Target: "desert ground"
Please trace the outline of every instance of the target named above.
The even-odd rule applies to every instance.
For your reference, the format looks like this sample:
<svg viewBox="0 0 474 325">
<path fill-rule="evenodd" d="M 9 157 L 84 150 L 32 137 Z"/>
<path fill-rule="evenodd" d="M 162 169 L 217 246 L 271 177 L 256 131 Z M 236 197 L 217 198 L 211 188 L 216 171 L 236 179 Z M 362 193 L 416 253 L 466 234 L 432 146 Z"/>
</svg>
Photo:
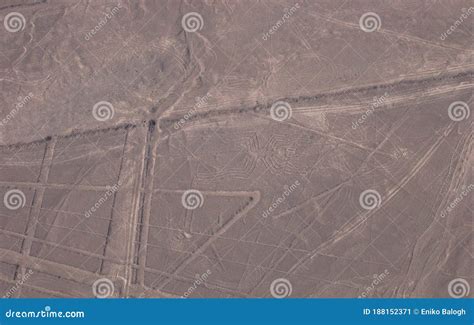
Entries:
<svg viewBox="0 0 474 325">
<path fill-rule="evenodd" d="M 36 297 L 300 298 L 345 297 L 473 297 L 473 249 L 473 52 L 474 1 L 403 1 L 259 1 L 43 0 L 4 0 L 0 6 L 0 295 L 5 298 Z"/>
</svg>

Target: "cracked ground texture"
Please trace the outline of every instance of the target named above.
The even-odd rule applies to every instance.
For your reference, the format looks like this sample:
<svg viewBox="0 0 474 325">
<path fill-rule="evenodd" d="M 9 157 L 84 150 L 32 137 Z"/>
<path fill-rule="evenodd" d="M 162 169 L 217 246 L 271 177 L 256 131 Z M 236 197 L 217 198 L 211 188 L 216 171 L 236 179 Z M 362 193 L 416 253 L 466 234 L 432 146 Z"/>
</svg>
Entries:
<svg viewBox="0 0 474 325">
<path fill-rule="evenodd" d="M 4 297 L 314 297 L 429 297 L 472 296 L 473 272 L 473 152 L 472 147 L 473 1 L 226 1 L 141 1 L 4 0 L 0 5 L 0 291 Z"/>
</svg>

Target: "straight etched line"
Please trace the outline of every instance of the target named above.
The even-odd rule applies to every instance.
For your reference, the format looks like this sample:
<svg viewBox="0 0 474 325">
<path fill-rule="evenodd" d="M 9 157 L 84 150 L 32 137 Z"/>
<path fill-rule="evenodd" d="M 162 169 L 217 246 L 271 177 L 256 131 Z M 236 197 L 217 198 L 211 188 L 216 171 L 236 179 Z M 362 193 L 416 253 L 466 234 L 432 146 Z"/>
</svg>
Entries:
<svg viewBox="0 0 474 325">
<path fill-rule="evenodd" d="M 24 258 L 21 260 L 19 266 L 21 271 L 16 273 L 16 279 L 19 279 L 25 275 L 26 271 L 27 257 L 30 256 L 31 248 L 38 221 L 40 214 L 44 196 L 45 188 L 43 187 L 35 190 L 30 214 L 26 231 L 26 238 L 24 239 L 21 251 Z M 39 174 L 38 179 L 38 183 L 46 183 L 48 179 L 53 159 L 56 142 L 56 137 L 46 143 L 45 151 Z M 18 290 L 16 294 L 20 294 L 20 290 Z"/>
<path fill-rule="evenodd" d="M 151 211 L 151 203 L 153 194 L 154 178 L 154 173 L 156 161 L 156 155 L 158 139 L 158 136 L 153 136 L 156 134 L 154 121 L 150 125 L 148 130 L 146 146 L 146 154 L 144 162 L 144 172 L 143 174 L 144 178 L 143 182 L 144 186 L 144 192 L 142 195 L 142 203 L 140 219 L 140 224 L 142 224 L 139 241 L 140 242 L 138 256 L 139 260 L 138 281 L 140 285 L 144 286 L 145 272 L 146 263 L 147 243 L 149 232 L 149 226 Z"/>
</svg>

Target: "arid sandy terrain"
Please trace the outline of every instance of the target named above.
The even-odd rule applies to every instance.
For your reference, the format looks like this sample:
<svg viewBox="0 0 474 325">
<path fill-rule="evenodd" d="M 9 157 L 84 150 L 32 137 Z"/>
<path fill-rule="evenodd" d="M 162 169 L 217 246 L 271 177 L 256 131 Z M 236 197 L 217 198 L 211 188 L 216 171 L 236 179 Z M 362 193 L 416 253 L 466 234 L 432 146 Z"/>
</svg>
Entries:
<svg viewBox="0 0 474 325">
<path fill-rule="evenodd" d="M 473 52 L 474 1 L 302 1 L 179 1 L 149 0 L 51 1 L 5 0 L 0 5 L 0 293 L 5 297 L 292 297 L 473 297 L 473 247 Z"/>
</svg>

